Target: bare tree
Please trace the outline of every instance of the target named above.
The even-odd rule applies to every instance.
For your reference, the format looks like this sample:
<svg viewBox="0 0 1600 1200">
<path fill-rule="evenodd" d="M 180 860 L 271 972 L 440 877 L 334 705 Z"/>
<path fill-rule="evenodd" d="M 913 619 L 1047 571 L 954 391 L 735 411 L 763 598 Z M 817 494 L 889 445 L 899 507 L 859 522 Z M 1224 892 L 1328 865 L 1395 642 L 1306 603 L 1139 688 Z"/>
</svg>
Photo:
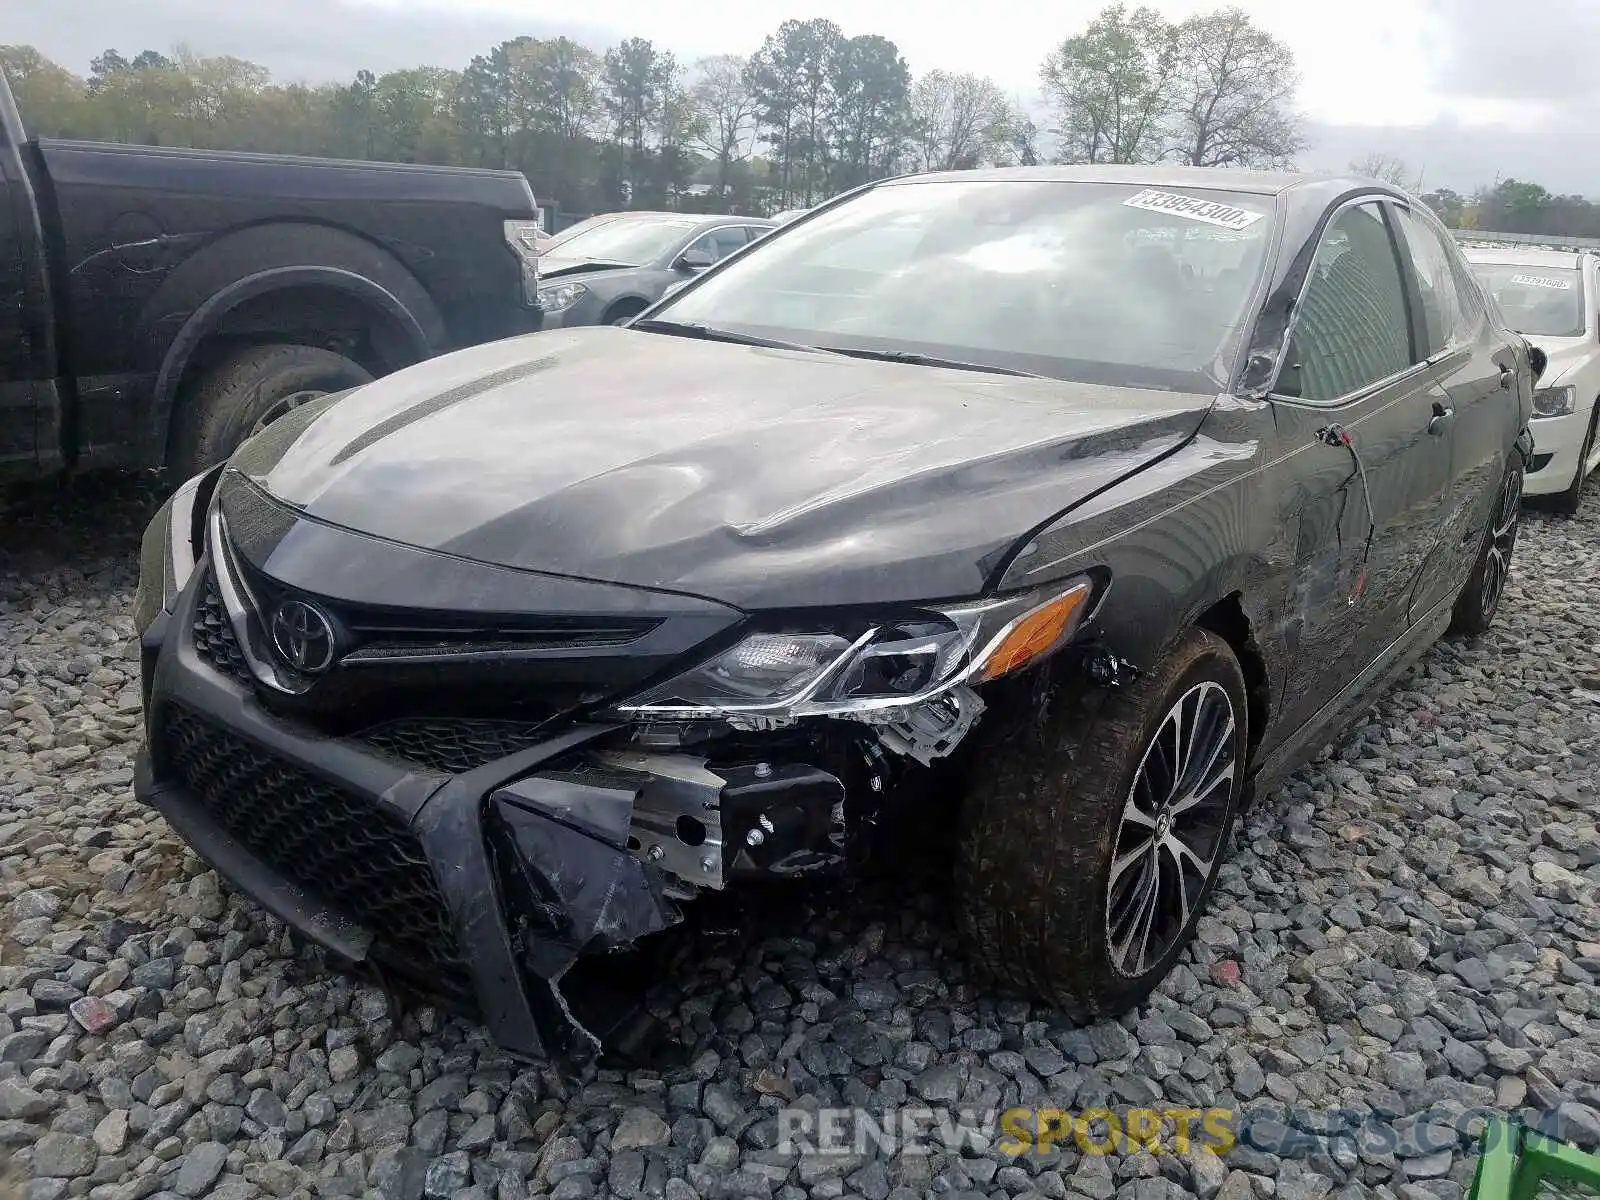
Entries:
<svg viewBox="0 0 1600 1200">
<path fill-rule="evenodd" d="M 1305 145 L 1293 100 L 1299 80 L 1292 51 L 1280 40 L 1254 24 L 1244 10 L 1232 7 L 1190 17 L 1176 26 L 1177 80 L 1172 118 L 1173 158 L 1193 166 L 1286 166 Z"/>
<path fill-rule="evenodd" d="M 726 200 L 731 190 L 736 166 L 748 159 L 753 150 L 756 121 L 756 95 L 750 84 L 748 60 L 738 55 L 718 55 L 697 61 L 690 93 L 699 117 L 698 135 L 693 145 L 716 162 L 718 199 Z"/>
<path fill-rule="evenodd" d="M 965 169 L 1005 159 L 1021 120 L 1008 99 L 993 80 L 973 74 L 933 70 L 917 79 L 911 94 L 911 139 L 917 165 L 923 171 Z"/>
<path fill-rule="evenodd" d="M 1401 158 L 1377 151 L 1367 154 L 1362 161 L 1350 163 L 1350 170 L 1355 174 L 1378 180 L 1420 195 L 1423 185 L 1423 176 L 1420 170 L 1415 171 Z"/>
</svg>

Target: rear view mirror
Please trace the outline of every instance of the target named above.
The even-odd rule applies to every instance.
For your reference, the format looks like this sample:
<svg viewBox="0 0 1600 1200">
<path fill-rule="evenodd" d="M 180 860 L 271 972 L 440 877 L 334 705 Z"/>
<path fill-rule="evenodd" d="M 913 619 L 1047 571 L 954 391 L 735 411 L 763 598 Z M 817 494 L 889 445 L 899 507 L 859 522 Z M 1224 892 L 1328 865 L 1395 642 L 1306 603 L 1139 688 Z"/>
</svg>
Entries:
<svg viewBox="0 0 1600 1200">
<path fill-rule="evenodd" d="M 684 251 L 680 256 L 677 265 L 682 268 L 693 271 L 703 270 L 713 265 L 714 260 L 710 253 L 699 249 L 692 248 Z"/>
</svg>

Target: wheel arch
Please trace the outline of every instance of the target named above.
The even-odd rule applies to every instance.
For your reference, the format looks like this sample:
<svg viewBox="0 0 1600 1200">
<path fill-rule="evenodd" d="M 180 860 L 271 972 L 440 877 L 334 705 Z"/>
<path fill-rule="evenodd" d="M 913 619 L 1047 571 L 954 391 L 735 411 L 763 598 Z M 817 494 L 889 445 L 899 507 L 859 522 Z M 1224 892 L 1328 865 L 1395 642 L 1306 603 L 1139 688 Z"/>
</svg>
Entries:
<svg viewBox="0 0 1600 1200">
<path fill-rule="evenodd" d="M 630 293 L 614 298 L 607 303 L 601 317 L 602 323 L 608 323 L 617 316 L 626 313 L 638 313 L 648 309 L 655 302 L 642 295 Z"/>
<path fill-rule="evenodd" d="M 141 336 L 152 356 L 148 367 L 155 379 L 144 434 L 144 460 L 158 466 L 165 457 L 174 409 L 203 346 L 247 313 L 258 315 L 276 300 L 283 319 L 276 332 L 266 324 L 256 331 L 257 340 L 279 340 L 297 344 L 320 344 L 307 336 L 318 325 L 304 301 L 308 296 L 361 313 L 374 335 L 386 348 L 384 365 L 389 369 L 430 356 L 447 346 L 448 334 L 442 317 L 422 284 L 388 251 L 344 230 L 319 224 L 269 223 L 232 231 L 189 257 L 169 275 L 144 308 L 140 318 Z"/>
</svg>

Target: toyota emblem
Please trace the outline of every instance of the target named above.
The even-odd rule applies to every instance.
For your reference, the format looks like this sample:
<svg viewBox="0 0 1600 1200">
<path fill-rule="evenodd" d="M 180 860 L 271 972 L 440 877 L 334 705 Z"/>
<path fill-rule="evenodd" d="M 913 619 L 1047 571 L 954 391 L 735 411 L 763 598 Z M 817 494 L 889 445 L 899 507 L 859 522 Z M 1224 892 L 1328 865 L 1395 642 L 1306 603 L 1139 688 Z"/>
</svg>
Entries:
<svg viewBox="0 0 1600 1200">
<path fill-rule="evenodd" d="M 278 604 L 270 619 L 270 635 L 273 646 L 285 663 L 296 671 L 312 675 L 323 673 L 333 664 L 335 652 L 335 637 L 333 627 L 328 617 L 315 607 L 300 600 L 290 599 Z"/>
</svg>

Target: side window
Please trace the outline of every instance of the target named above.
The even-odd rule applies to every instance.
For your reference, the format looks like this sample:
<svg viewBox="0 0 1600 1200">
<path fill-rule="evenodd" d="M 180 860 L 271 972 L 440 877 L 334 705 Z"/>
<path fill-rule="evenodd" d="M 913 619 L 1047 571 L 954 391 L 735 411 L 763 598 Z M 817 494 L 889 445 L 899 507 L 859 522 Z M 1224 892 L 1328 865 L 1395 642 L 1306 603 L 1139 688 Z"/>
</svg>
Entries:
<svg viewBox="0 0 1600 1200">
<path fill-rule="evenodd" d="M 703 251 L 709 255 L 714 263 L 744 245 L 746 240 L 743 227 L 732 226 L 709 231 L 694 242 L 692 248 Z"/>
<path fill-rule="evenodd" d="M 1399 209 L 1399 219 L 1415 270 L 1427 337 L 1426 353 L 1429 357 L 1471 339 L 1472 329 L 1467 315 L 1472 309 L 1466 306 L 1453 264 L 1454 254 L 1431 225 L 1409 210 Z"/>
<path fill-rule="evenodd" d="M 749 242 L 755 242 L 771 231 L 768 227 L 760 226 L 745 227 L 745 229 Z"/>
<path fill-rule="evenodd" d="M 1296 320 L 1278 390 L 1281 394 L 1321 403 L 1335 400 L 1408 369 L 1413 364 L 1406 299 L 1399 264 L 1381 206 L 1374 203 L 1345 207 L 1329 226 L 1318 249 Z"/>
</svg>

